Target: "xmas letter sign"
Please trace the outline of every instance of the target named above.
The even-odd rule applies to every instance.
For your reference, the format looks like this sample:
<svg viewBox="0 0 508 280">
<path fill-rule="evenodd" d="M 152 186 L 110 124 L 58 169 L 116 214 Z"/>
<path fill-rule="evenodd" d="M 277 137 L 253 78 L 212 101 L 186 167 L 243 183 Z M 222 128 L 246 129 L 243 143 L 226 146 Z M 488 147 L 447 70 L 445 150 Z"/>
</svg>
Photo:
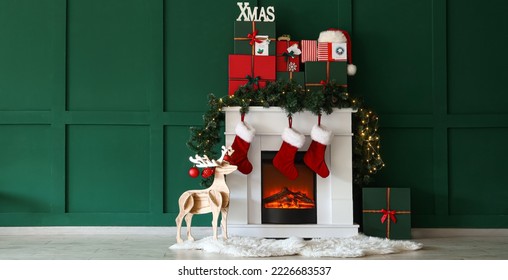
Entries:
<svg viewBox="0 0 508 280">
<path fill-rule="evenodd" d="M 260 22 L 258 21 L 268 22 L 272 22 L 275 20 L 274 7 L 272 6 L 266 7 L 266 11 L 264 7 L 260 7 L 258 14 L 258 7 L 250 7 L 248 2 L 236 2 L 240 9 L 240 14 L 236 21 L 253 21 Z"/>
</svg>

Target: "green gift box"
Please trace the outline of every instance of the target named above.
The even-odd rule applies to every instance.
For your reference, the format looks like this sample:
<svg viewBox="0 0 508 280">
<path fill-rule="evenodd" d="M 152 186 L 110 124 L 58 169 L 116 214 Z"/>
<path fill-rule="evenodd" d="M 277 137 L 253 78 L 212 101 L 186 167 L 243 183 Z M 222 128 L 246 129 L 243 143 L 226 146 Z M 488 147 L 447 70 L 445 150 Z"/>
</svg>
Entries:
<svg viewBox="0 0 508 280">
<path fill-rule="evenodd" d="M 322 87 L 324 83 L 335 81 L 339 85 L 347 86 L 347 62 L 312 62 L 310 61 L 305 63 L 305 85 L 308 89 L 314 87 Z"/>
<path fill-rule="evenodd" d="M 256 55 L 255 46 L 255 36 L 267 36 L 270 41 L 268 48 L 268 56 L 276 56 L 276 33 L 275 22 L 266 22 L 244 21 L 238 21 L 234 23 L 234 54 L 245 54 Z"/>
<path fill-rule="evenodd" d="M 297 84 L 304 86 L 305 82 L 305 77 L 304 72 L 277 72 L 276 75 L 277 80 L 283 80 L 288 81 L 292 80 L 296 81 Z"/>
<path fill-rule="evenodd" d="M 381 237 L 385 237 L 391 239 L 411 239 L 411 222 L 410 199 L 410 188 L 363 188 L 363 231 L 365 235 Z"/>
</svg>

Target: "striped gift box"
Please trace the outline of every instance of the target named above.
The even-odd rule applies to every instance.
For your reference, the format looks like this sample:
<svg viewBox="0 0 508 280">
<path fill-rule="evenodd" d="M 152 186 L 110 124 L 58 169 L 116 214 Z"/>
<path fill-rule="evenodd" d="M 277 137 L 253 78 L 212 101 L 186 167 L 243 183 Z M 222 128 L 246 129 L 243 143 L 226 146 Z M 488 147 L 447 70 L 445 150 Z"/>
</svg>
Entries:
<svg viewBox="0 0 508 280">
<path fill-rule="evenodd" d="M 329 53 L 329 44 L 331 43 L 323 42 L 319 42 L 317 48 L 317 60 L 320 61 L 328 61 Z"/>
<path fill-rule="evenodd" d="M 315 40 L 302 40 L 301 43 L 301 48 L 302 52 L 301 57 L 301 62 L 304 63 L 308 61 L 317 61 L 317 41 Z"/>
</svg>

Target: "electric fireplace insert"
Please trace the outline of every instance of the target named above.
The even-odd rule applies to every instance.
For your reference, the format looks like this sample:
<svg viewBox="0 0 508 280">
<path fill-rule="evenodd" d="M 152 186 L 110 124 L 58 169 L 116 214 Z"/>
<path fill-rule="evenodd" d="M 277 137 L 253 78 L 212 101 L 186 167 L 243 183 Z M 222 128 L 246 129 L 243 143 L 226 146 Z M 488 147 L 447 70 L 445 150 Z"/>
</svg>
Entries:
<svg viewBox="0 0 508 280">
<path fill-rule="evenodd" d="M 261 193 L 262 197 L 262 224 L 317 224 L 316 195 L 316 177 L 314 172 L 306 166 L 303 160 L 304 152 L 297 152 L 294 163 L 299 175 L 295 180 L 291 180 L 284 176 L 279 170 L 275 168 L 272 161 L 278 151 L 262 151 L 261 159 L 262 161 L 262 173 L 261 177 L 262 185 L 262 189 Z"/>
</svg>

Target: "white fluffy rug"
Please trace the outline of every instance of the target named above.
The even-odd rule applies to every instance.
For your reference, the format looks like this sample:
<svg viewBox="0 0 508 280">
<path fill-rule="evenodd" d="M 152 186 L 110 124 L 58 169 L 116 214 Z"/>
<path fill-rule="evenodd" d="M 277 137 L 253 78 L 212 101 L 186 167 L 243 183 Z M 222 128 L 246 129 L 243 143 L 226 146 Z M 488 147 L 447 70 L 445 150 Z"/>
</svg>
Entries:
<svg viewBox="0 0 508 280">
<path fill-rule="evenodd" d="M 267 257 L 297 255 L 312 257 L 334 257 L 349 258 L 380 254 L 388 254 L 421 249 L 423 245 L 417 242 L 392 240 L 366 236 L 361 234 L 356 236 L 347 238 L 325 238 L 305 240 L 301 238 L 293 237 L 286 239 L 265 239 L 261 238 L 233 236 L 226 240 L 221 239 L 215 240 L 211 237 L 207 237 L 193 242 L 188 241 L 168 247 L 174 250 L 187 250 L 191 249 L 242 257 Z"/>
</svg>

